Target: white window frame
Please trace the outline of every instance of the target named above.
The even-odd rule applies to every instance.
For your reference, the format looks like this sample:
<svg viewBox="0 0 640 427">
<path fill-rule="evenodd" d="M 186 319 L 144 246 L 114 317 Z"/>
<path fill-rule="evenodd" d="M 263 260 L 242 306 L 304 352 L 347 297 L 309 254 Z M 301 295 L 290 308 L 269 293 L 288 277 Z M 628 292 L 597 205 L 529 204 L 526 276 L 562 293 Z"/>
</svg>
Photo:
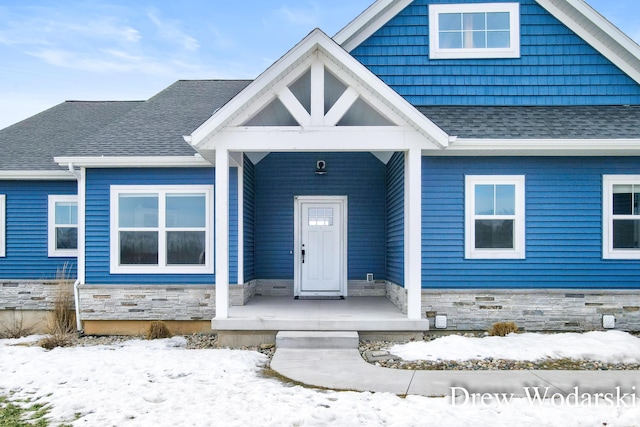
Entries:
<svg viewBox="0 0 640 427">
<path fill-rule="evenodd" d="M 603 175 L 603 259 L 617 259 L 636 260 L 640 259 L 640 249 L 613 249 L 613 219 L 636 219 L 640 220 L 640 215 L 613 215 L 613 185 L 632 185 L 630 184 L 640 185 L 640 175 Z"/>
<path fill-rule="evenodd" d="M 58 249 L 56 245 L 56 230 L 58 226 L 66 228 L 72 228 L 74 224 L 57 224 L 55 216 L 56 211 L 55 207 L 57 203 L 61 202 L 68 203 L 75 203 L 78 207 L 78 195 L 48 195 L 48 257 L 78 257 L 78 249 Z M 78 223 L 76 223 L 74 227 L 78 228 Z"/>
<path fill-rule="evenodd" d="M 466 175 L 465 180 L 465 259 L 525 259 L 525 175 Z M 515 214 L 507 216 L 493 215 L 492 219 L 514 219 L 514 247 L 510 249 L 476 249 L 475 244 L 475 222 L 478 217 L 485 217 L 475 214 L 475 185 L 515 185 Z"/>
<path fill-rule="evenodd" d="M 213 185 L 168 185 L 164 186 L 150 185 L 125 185 L 119 186 L 111 185 L 110 190 L 110 274 L 214 274 L 213 216 L 214 208 Z M 205 233 L 205 261 L 203 265 L 166 265 L 166 194 L 205 194 L 206 214 Z M 158 242 L 158 265 L 120 265 L 119 222 L 119 194 L 159 194 L 158 228 L 159 237 Z"/>
<path fill-rule="evenodd" d="M 6 195 L 2 194 L 0 197 L 0 257 L 6 257 Z"/>
<path fill-rule="evenodd" d="M 475 4 L 435 4 L 429 5 L 429 31 L 430 59 L 454 59 L 477 58 L 520 58 L 520 3 L 477 3 Z M 505 12 L 510 14 L 510 48 L 464 48 L 444 49 L 439 48 L 439 15 L 443 13 L 494 13 L 497 12 Z"/>
</svg>

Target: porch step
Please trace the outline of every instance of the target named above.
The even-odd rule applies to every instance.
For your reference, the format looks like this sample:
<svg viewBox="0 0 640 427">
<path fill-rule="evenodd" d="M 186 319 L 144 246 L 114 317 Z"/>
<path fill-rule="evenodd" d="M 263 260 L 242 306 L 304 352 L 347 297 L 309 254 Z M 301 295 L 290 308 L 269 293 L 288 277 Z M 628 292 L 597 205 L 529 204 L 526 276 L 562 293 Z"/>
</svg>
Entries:
<svg viewBox="0 0 640 427">
<path fill-rule="evenodd" d="M 357 349 L 359 344 L 359 334 L 355 331 L 279 331 L 276 336 L 276 348 L 303 349 Z"/>
</svg>

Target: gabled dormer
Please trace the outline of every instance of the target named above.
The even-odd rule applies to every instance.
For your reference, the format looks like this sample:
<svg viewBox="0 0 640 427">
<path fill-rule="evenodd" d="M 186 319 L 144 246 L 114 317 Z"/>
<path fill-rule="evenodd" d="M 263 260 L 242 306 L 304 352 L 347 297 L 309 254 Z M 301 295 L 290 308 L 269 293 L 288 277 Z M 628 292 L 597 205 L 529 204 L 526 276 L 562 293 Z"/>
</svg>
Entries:
<svg viewBox="0 0 640 427">
<path fill-rule="evenodd" d="M 612 105 L 640 104 L 640 47 L 582 0 L 379 0 L 333 38 L 363 64 L 414 105 Z"/>
</svg>

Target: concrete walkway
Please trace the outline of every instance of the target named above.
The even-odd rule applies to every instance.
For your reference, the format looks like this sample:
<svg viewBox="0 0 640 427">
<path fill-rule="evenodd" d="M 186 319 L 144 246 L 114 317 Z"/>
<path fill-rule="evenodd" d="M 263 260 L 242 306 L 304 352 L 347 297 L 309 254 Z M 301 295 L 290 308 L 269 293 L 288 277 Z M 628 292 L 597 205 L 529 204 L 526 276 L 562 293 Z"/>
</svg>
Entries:
<svg viewBox="0 0 640 427">
<path fill-rule="evenodd" d="M 387 392 L 399 395 L 419 395 L 431 397 L 451 397 L 452 393 L 462 399 L 472 398 L 472 393 L 506 393 L 515 397 L 527 397 L 527 390 L 531 396 L 535 391 L 532 387 L 538 387 L 541 395 L 548 386 L 548 398 L 557 393 L 566 396 L 576 392 L 576 386 L 580 395 L 585 393 L 594 398 L 597 393 L 614 393 L 610 397 L 615 400 L 617 393 L 640 394 L 640 371 L 553 371 L 531 370 L 509 371 L 440 371 L 400 370 L 378 367 L 364 361 L 357 349 L 311 349 L 277 348 L 271 363 L 271 368 L 285 377 L 307 385 L 338 390 L 346 390 L 380 392 Z M 640 396 L 635 401 L 640 405 Z M 470 395 L 465 397 L 465 389 Z M 461 388 L 452 390 L 452 386 Z M 631 403 L 629 397 L 626 402 Z"/>
</svg>

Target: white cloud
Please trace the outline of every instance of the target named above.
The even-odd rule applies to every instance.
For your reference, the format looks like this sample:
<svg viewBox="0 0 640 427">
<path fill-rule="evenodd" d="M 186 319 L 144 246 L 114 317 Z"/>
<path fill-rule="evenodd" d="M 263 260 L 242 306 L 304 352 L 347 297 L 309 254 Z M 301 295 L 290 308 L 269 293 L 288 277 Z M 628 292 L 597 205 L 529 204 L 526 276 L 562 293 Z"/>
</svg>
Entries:
<svg viewBox="0 0 640 427">
<path fill-rule="evenodd" d="M 140 56 L 132 55 L 126 52 L 110 49 L 99 51 L 94 54 L 87 54 L 59 49 L 43 49 L 38 51 L 29 52 L 30 55 L 41 59 L 50 65 L 84 71 L 102 73 L 124 73 L 169 74 L 176 72 L 165 64 Z"/>
<path fill-rule="evenodd" d="M 198 40 L 183 31 L 179 27 L 181 22 L 174 20 L 161 20 L 156 11 L 149 11 L 147 15 L 151 21 L 157 28 L 161 37 L 165 39 L 173 41 L 181 45 L 185 49 L 191 51 L 196 51 L 200 46 Z"/>
<path fill-rule="evenodd" d="M 282 6 L 276 11 L 276 15 L 289 24 L 298 26 L 313 27 L 318 26 L 322 15 L 320 7 L 315 3 L 311 3 L 309 8 L 297 8 L 293 9 L 286 5 Z"/>
</svg>

